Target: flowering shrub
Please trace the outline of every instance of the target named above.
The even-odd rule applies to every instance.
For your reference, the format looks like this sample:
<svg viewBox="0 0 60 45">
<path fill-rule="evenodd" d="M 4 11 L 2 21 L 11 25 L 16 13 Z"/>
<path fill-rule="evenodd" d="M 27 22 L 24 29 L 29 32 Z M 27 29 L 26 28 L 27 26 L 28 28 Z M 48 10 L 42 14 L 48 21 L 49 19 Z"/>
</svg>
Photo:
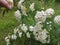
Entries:
<svg viewBox="0 0 60 45">
<path fill-rule="evenodd" d="M 53 25 L 53 22 L 54 24 L 60 25 L 60 19 L 59 20 L 60 16 L 57 16 L 54 18 L 54 14 L 55 12 L 54 12 L 54 9 L 50 8 L 45 10 L 41 10 L 40 12 L 39 10 L 36 11 L 34 7 L 35 7 L 35 3 L 30 4 L 29 9 L 31 10 L 29 12 L 27 12 L 27 8 L 25 7 L 25 5 L 22 4 L 24 3 L 24 0 L 21 0 L 18 2 L 18 10 L 15 12 L 15 14 L 14 14 L 16 18 L 20 22 L 20 25 L 18 27 L 15 28 L 12 35 L 9 35 L 7 37 L 5 37 L 5 41 L 6 41 L 7 45 L 10 45 L 11 44 L 13 45 L 14 43 L 13 42 L 16 41 L 19 38 L 20 40 L 22 40 L 22 43 L 24 45 L 25 40 L 26 41 L 26 39 L 30 39 L 31 40 L 31 39 L 34 39 L 34 40 L 32 40 L 33 42 L 34 40 L 39 41 L 41 44 L 49 44 L 50 43 L 50 40 L 51 38 L 50 38 L 51 33 L 49 32 L 52 30 L 56 27 Z M 35 22 L 33 23 L 34 25 L 29 25 L 28 21 L 27 23 L 25 23 L 26 20 L 30 20 L 31 18 L 29 19 L 29 16 L 32 16 L 33 21 Z M 24 20 L 26 18 L 26 20 Z M 35 15 L 33 16 L 33 15 Z M 35 13 L 35 14 L 34 14 Z M 28 19 L 27 18 L 28 18 Z M 28 24 L 27 24 L 28 23 Z M 35 23 L 35 24 L 34 23 Z M 57 28 L 56 28 L 57 29 Z M 29 42 L 29 41 L 28 42 Z"/>
</svg>

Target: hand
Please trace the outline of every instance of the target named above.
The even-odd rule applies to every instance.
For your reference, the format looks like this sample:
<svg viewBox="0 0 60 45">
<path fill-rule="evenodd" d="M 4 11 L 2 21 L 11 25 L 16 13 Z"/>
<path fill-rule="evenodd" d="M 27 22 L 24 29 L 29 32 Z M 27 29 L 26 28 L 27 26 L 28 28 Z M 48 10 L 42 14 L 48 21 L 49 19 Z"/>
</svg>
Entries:
<svg viewBox="0 0 60 45">
<path fill-rule="evenodd" d="M 0 6 L 4 7 L 8 9 L 12 9 L 12 5 L 11 4 L 6 1 L 8 0 L 0 0 Z"/>
</svg>

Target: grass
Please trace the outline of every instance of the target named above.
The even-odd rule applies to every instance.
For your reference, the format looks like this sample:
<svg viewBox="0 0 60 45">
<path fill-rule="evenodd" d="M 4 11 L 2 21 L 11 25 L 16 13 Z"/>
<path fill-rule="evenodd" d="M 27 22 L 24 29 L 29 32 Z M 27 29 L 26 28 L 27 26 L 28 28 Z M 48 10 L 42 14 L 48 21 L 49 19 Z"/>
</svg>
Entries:
<svg viewBox="0 0 60 45">
<path fill-rule="evenodd" d="M 6 13 L 4 17 L 0 14 L 0 45 L 5 45 L 5 41 L 4 40 L 5 36 L 7 36 L 7 35 L 12 33 L 14 28 L 15 27 L 19 24 L 18 23 L 15 18 L 14 15 L 14 11 L 8 11 L 10 12 Z"/>
<path fill-rule="evenodd" d="M 14 27 L 15 27 L 19 24 L 15 18 L 14 15 L 14 11 L 8 11 L 10 12 L 6 13 L 4 17 L 0 14 L 0 45 L 6 45 L 6 42 L 4 40 L 5 36 L 9 35 L 7 34 L 12 34 Z M 60 13 L 60 3 L 57 3 L 53 6 L 51 7 L 54 8 L 56 13 L 55 15 L 59 15 Z M 31 24 L 34 22 L 31 17 L 30 15 L 28 19 L 29 22 L 27 22 L 26 18 L 27 20 L 27 16 L 23 21 L 25 21 L 23 22 L 29 25 L 33 25 L 35 24 Z"/>
</svg>

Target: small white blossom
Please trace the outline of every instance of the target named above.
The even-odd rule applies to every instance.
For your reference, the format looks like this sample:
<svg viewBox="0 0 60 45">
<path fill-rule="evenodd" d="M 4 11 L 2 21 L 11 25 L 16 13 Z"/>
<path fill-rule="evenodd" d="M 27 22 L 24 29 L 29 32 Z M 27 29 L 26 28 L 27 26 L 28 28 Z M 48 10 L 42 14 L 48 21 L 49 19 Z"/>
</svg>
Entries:
<svg viewBox="0 0 60 45">
<path fill-rule="evenodd" d="M 27 16 L 26 9 L 26 7 L 22 5 L 21 6 L 21 10 L 23 15 Z"/>
<path fill-rule="evenodd" d="M 16 29 L 15 27 L 14 32 L 15 35 L 19 30 L 18 28 Z"/>
<path fill-rule="evenodd" d="M 8 42 L 9 42 L 9 37 L 5 37 L 5 41 Z"/>
<path fill-rule="evenodd" d="M 34 8 L 34 4 L 36 3 L 32 3 L 29 8 L 30 8 L 31 12 L 32 11 L 36 10 Z"/>
<path fill-rule="evenodd" d="M 5 40 L 7 44 L 8 45 L 10 44 L 10 37 L 8 36 L 4 38 L 6 39 Z"/>
<path fill-rule="evenodd" d="M 25 0 L 19 0 L 23 3 Z"/>
<path fill-rule="evenodd" d="M 47 38 L 47 33 L 49 33 L 45 30 L 44 30 L 40 33 L 38 34 L 42 37 L 40 38 L 45 39 Z M 41 34 L 42 35 L 40 35 L 40 34 Z"/>
<path fill-rule="evenodd" d="M 30 31 L 33 31 L 34 29 L 33 25 L 32 27 L 31 25 L 29 28 Z"/>
<path fill-rule="evenodd" d="M 21 20 L 21 14 L 19 10 L 18 9 L 15 13 L 15 16 L 18 21 Z"/>
<path fill-rule="evenodd" d="M 48 22 L 51 24 L 52 22 L 53 21 Z"/>
<path fill-rule="evenodd" d="M 14 34 L 12 34 L 11 39 L 16 40 L 17 38 L 18 37 Z"/>
<path fill-rule="evenodd" d="M 54 18 L 54 22 L 58 24 L 59 26 L 60 24 L 60 15 L 59 15 Z"/>
<path fill-rule="evenodd" d="M 42 31 L 42 26 L 43 28 L 42 22 L 40 22 L 36 23 L 36 25 L 34 27 L 33 33 L 36 37 L 38 34 L 38 33 Z"/>
<path fill-rule="evenodd" d="M 51 26 L 50 29 L 51 30 L 52 30 Z"/>
<path fill-rule="evenodd" d="M 50 21 L 45 23 L 48 25 L 52 23 L 51 21 Z"/>
<path fill-rule="evenodd" d="M 37 11 L 37 14 L 36 12 L 35 18 L 36 22 L 40 22 L 38 21 L 42 22 L 45 22 L 46 18 L 46 13 L 43 11 Z"/>
<path fill-rule="evenodd" d="M 26 25 L 24 23 L 21 27 L 22 30 L 26 33 L 28 29 Z"/>
<path fill-rule="evenodd" d="M 22 3 L 23 2 L 19 1 L 17 6 L 20 10 L 22 4 Z"/>
<path fill-rule="evenodd" d="M 49 34 L 48 31 L 47 32 L 45 28 L 44 30 L 38 31 L 37 29 L 34 35 L 36 40 L 40 41 L 42 43 L 46 43 L 50 41 L 45 39 L 49 36 L 46 34 Z"/>
<path fill-rule="evenodd" d="M 46 13 L 48 18 L 50 18 L 54 13 L 54 9 L 50 8 L 46 10 L 45 13 Z"/>
<path fill-rule="evenodd" d="M 50 43 L 50 35 L 48 35 L 48 38 L 47 43 Z"/>
<path fill-rule="evenodd" d="M 20 38 L 22 37 L 22 32 L 20 32 L 18 33 Z"/>
<path fill-rule="evenodd" d="M 20 0 L 18 3 L 17 7 L 20 9 L 21 9 L 21 6 L 24 1 L 25 0 Z"/>
<path fill-rule="evenodd" d="M 36 36 L 35 34 L 35 39 L 41 42 L 42 43 L 50 43 L 50 35 L 46 35 L 49 33 L 45 30 L 41 30 L 43 31 L 39 31 L 37 34 Z M 45 39 L 48 38 L 48 40 Z"/>
<path fill-rule="evenodd" d="M 26 34 L 27 38 L 30 38 L 30 33 L 28 31 Z"/>
<path fill-rule="evenodd" d="M 47 22 L 46 22 L 47 25 L 51 23 Z"/>
</svg>

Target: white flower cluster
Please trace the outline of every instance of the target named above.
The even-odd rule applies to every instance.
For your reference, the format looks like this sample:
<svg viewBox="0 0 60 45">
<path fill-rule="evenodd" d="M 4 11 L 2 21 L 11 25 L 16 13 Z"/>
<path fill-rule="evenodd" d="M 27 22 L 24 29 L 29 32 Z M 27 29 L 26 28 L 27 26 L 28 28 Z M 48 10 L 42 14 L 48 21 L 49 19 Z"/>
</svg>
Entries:
<svg viewBox="0 0 60 45">
<path fill-rule="evenodd" d="M 25 0 L 20 0 L 18 3 L 17 7 L 20 9 L 22 4 L 24 1 Z"/>
<path fill-rule="evenodd" d="M 35 35 L 36 40 L 37 40 L 43 43 L 50 43 L 50 40 L 49 39 L 50 39 L 50 37 L 48 38 L 49 35 L 47 35 L 48 33 L 46 30 L 42 30 L 43 31 L 37 32 L 37 35 Z M 48 38 L 48 40 L 46 40 Z M 48 41 L 49 41 L 49 42 Z"/>
<path fill-rule="evenodd" d="M 40 41 L 42 43 L 49 43 L 50 41 L 50 35 L 48 35 L 49 33 L 46 29 L 42 29 L 43 25 L 42 22 L 40 22 L 36 23 L 37 24 L 33 27 L 34 26 L 29 26 L 29 31 L 34 32 L 33 33 L 33 35 L 34 35 L 36 40 Z M 30 32 L 28 32 L 28 28 L 26 24 L 21 25 L 17 26 L 21 28 L 19 29 L 20 28 L 16 28 L 15 27 L 14 32 L 11 36 L 8 36 L 8 38 L 5 38 L 5 42 L 6 41 L 8 45 L 10 44 L 10 39 L 14 40 L 18 39 L 16 38 L 19 36 L 21 38 L 23 34 L 25 33 L 27 38 L 30 38 L 31 37 Z M 17 34 L 19 35 L 17 37 L 16 33 Z M 48 40 L 45 39 L 49 38 L 48 39 Z M 23 32 L 24 32 L 24 33 L 23 33 Z"/>
<path fill-rule="evenodd" d="M 16 18 L 19 22 L 21 19 L 21 14 L 19 10 L 17 10 L 14 15 L 15 15 Z"/>
<path fill-rule="evenodd" d="M 33 36 L 34 35 L 36 40 L 40 41 L 42 43 L 50 43 L 50 37 L 49 33 L 46 29 L 42 29 L 43 25 L 43 24 L 46 20 L 48 14 L 44 11 L 37 11 L 36 16 L 35 14 L 35 19 L 37 23 L 36 24 L 33 28 L 33 26 L 29 26 L 29 30 L 33 32 Z M 29 33 L 27 33 L 29 36 L 26 36 L 30 38 L 30 35 Z M 49 13 L 50 15 L 55 12 L 52 11 L 52 13 Z M 22 29 L 24 29 L 23 27 Z M 49 7 L 49 9 L 50 9 L 50 8 Z M 50 17 L 49 16 L 49 18 L 50 18 Z M 26 29 L 27 29 L 27 28 L 26 27 Z M 47 39 L 49 40 L 46 40 Z"/>
<path fill-rule="evenodd" d="M 26 33 L 28 29 L 26 25 L 24 23 L 21 27 L 22 30 Z"/>
<path fill-rule="evenodd" d="M 33 26 L 30 26 L 29 29 L 31 32 L 35 29 L 34 28 Z"/>
<path fill-rule="evenodd" d="M 35 9 L 34 8 L 34 4 L 36 3 L 32 3 L 29 8 L 32 10 L 30 11 L 34 11 Z"/>
<path fill-rule="evenodd" d="M 16 40 L 17 36 L 14 34 L 12 34 L 11 39 Z"/>
<path fill-rule="evenodd" d="M 60 25 L 60 15 L 59 15 L 54 18 L 54 22 L 59 25 Z"/>
<path fill-rule="evenodd" d="M 36 16 L 35 14 L 35 18 L 36 22 L 41 22 L 39 21 L 44 22 L 45 22 L 46 18 L 51 18 L 54 13 L 54 9 L 50 8 L 45 11 L 37 11 Z"/>
<path fill-rule="evenodd" d="M 7 44 L 8 45 L 10 44 L 10 38 L 9 34 L 6 38 L 5 36 L 5 40 Z"/>
<path fill-rule="evenodd" d="M 41 43 L 50 43 L 50 39 L 49 34 L 48 36 L 49 32 L 45 29 L 42 29 L 43 25 L 42 22 L 38 22 L 34 27 L 33 33 L 34 35 L 36 40 L 40 41 Z M 48 39 L 48 40 L 45 39 L 49 38 Z M 49 42 L 48 42 L 48 41 L 49 41 Z"/>
<path fill-rule="evenodd" d="M 46 13 L 43 11 L 37 11 L 37 14 L 36 12 L 35 18 L 36 22 L 41 22 L 39 21 L 44 22 L 45 22 L 46 18 Z"/>
<path fill-rule="evenodd" d="M 46 31 L 48 30 L 42 27 L 44 27 L 43 23 L 44 24 L 47 18 L 51 18 L 54 13 L 54 9 L 50 8 L 44 11 L 42 9 L 41 11 L 37 11 L 34 18 L 35 18 L 36 24 L 37 25 L 31 26 L 33 25 L 29 26 L 28 25 L 21 23 L 23 24 L 21 24 L 16 28 L 14 29 L 14 33 L 10 36 L 6 37 L 5 40 L 7 43 L 7 45 L 11 44 L 10 43 L 10 39 L 15 40 L 18 38 L 16 37 L 21 37 L 20 38 L 24 36 L 21 36 L 25 34 L 27 38 L 30 38 L 31 36 L 31 31 L 32 33 L 34 36 L 34 37 L 36 40 L 41 42 L 42 43 L 50 43 L 50 35 L 48 31 Z M 26 7 L 23 5 L 24 1 L 25 0 L 20 0 L 18 3 L 18 8 L 22 10 L 17 10 L 14 15 L 15 15 L 15 16 L 18 21 L 23 21 L 21 19 L 22 15 L 23 15 L 27 16 L 28 12 L 27 14 Z M 59 15 L 54 18 L 54 22 L 58 24 L 59 26 L 60 24 L 60 15 Z M 31 11 L 35 11 L 35 7 L 34 9 L 35 5 L 34 4 L 36 3 L 32 3 L 29 8 L 30 8 Z M 47 25 L 51 24 L 52 22 L 51 21 L 46 23 Z M 22 12 L 22 13 L 21 14 L 21 12 Z M 52 25 L 50 25 L 50 26 L 51 26 Z M 50 27 L 50 29 L 51 29 L 51 28 Z M 18 36 L 17 35 L 18 33 Z"/>
<path fill-rule="evenodd" d="M 50 8 L 46 10 L 45 13 L 46 13 L 48 18 L 50 18 L 54 13 L 54 9 Z"/>
</svg>

